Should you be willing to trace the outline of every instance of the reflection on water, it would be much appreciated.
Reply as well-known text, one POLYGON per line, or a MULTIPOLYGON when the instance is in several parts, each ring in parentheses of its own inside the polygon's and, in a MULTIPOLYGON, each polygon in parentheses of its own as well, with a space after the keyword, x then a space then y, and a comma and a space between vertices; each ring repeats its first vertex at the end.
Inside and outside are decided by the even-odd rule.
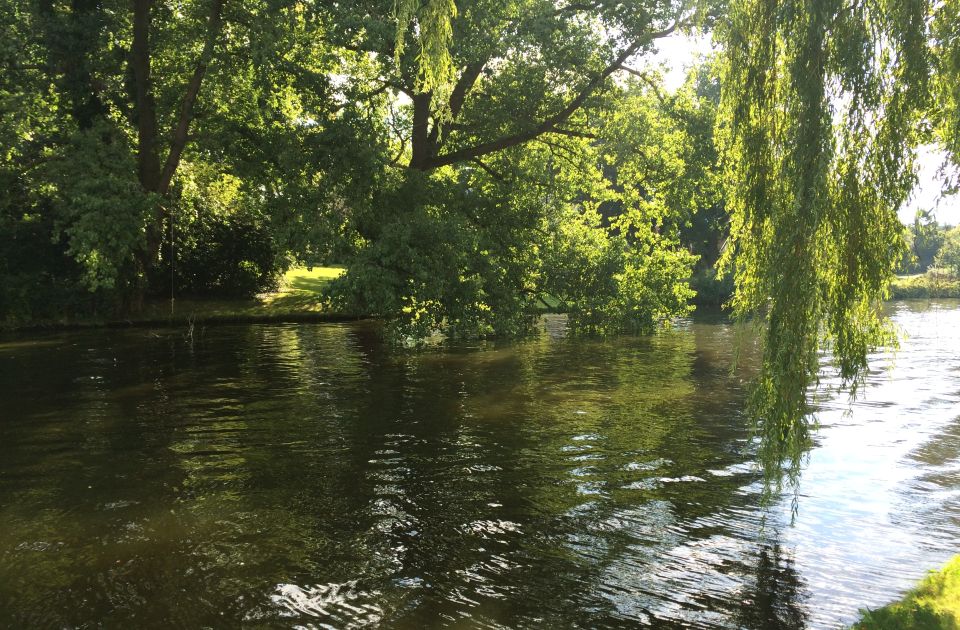
POLYGON ((819 416, 824 426, 800 484, 800 514, 791 528, 789 497, 766 513, 758 507, 761 485, 753 464, 754 444, 742 408, 754 352, 742 349, 740 373, 730 373, 737 333, 723 322, 699 321, 660 336, 599 341, 563 339, 559 321, 549 321, 550 333, 526 343, 464 345, 426 352, 390 352, 369 325, 236 326, 207 329, 188 344, 179 331, 97 331, 0 342, 0 626, 45 627, 96 625, 138 627, 261 625, 287 627, 674 627, 763 628, 833 627, 854 617, 858 606, 885 602, 955 550, 960 526, 960 308, 900 305, 894 317, 909 334, 891 371, 880 356, 862 400, 826 399, 819 416))

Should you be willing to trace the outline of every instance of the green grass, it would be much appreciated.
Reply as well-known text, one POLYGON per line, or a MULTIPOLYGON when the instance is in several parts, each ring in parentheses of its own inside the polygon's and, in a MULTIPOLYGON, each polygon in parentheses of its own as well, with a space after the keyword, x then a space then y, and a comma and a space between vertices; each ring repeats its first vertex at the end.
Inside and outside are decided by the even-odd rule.
POLYGON ((300 267, 287 270, 282 279, 280 291, 288 293, 303 292, 314 294, 319 293, 329 282, 343 274, 345 270, 341 267, 315 267, 309 268, 300 267))
POLYGON ((960 554, 939 571, 931 572, 918 586, 899 601, 873 611, 861 611, 861 619, 852 627, 856 630, 951 630, 958 628, 960 621, 960 554))

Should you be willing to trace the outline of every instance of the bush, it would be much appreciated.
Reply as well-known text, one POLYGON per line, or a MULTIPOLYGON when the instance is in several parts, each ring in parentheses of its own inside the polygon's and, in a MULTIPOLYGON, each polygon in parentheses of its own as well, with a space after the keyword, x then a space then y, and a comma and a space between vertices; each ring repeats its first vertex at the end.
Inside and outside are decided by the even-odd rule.
POLYGON ((168 237, 173 241, 164 245, 160 263, 148 279, 151 290, 158 295, 183 294, 202 296, 247 297, 276 287, 287 262, 276 243, 269 221, 264 215, 261 204, 245 190, 238 178, 219 172, 209 165, 185 164, 182 169, 183 178, 168 237))
POLYGON ((861 620, 852 627, 856 630, 884 630, 891 629, 939 630, 956 629, 960 619, 960 556, 956 556, 940 571, 932 572, 912 591, 901 600, 876 610, 861 610, 861 620))
POLYGON ((90 291, 81 284, 82 271, 80 264, 67 254, 67 244, 62 240, 52 241, 53 223, 48 213, 17 211, 10 207, 0 208, 0 285, 0 327, 10 327, 92 313, 115 307, 115 292, 102 290, 90 291))
POLYGON ((164 250, 164 259, 150 279, 150 288, 161 295, 169 294, 172 280, 174 294, 205 295, 225 297, 249 297, 259 292, 276 288, 279 278, 285 267, 285 261, 278 249, 264 220, 247 213, 239 212, 225 215, 208 213, 190 218, 181 217, 175 224, 172 250, 173 268, 171 273, 169 244, 164 250))

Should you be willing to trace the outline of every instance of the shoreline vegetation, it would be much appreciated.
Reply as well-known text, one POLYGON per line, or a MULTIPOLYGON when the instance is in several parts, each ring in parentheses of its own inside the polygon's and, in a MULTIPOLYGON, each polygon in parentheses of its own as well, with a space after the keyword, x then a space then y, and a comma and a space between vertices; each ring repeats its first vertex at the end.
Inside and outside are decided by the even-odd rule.
POLYGON ((99 316, 95 315, 41 320, 6 327, 10 331, 149 326, 180 326, 191 323, 210 324, 307 321, 324 322, 351 321, 365 318, 361 315, 327 310, 319 299, 324 287, 345 271, 339 267, 298 267, 289 270, 283 276, 276 291, 259 294, 250 298, 226 298, 176 297, 172 302, 168 299, 154 299, 146 302, 140 313, 126 317, 99 316))
MULTIPOLYGON (((93 315, 39 320, 0 326, 0 332, 95 328, 182 326, 186 324, 216 324, 290 322, 340 322, 367 319, 370 315, 329 310, 320 299, 325 286, 344 272, 342 267, 333 266, 293 267, 283 275, 276 291, 259 294, 250 298, 226 298, 178 297, 173 300, 155 299, 147 302, 139 314, 123 317, 93 315)), ((896 276, 891 284, 889 300, 960 298, 960 279, 940 269, 931 269, 927 273, 896 276)), ((699 309, 718 310, 728 294, 730 283, 717 279, 710 274, 700 273, 690 282, 698 292, 693 301, 699 309)), ((545 296, 543 312, 562 312, 556 299, 545 296)))
POLYGON ((957 555, 938 571, 931 571, 916 588, 910 591, 901 599, 884 607, 873 610, 862 610, 860 619, 851 629, 856 630, 951 630, 960 627, 960 555, 957 555))
POLYGON ((891 284, 890 295, 890 300, 911 299, 952 298, 960 298, 960 278, 944 269, 932 268, 926 272, 919 274, 897 276, 891 284))

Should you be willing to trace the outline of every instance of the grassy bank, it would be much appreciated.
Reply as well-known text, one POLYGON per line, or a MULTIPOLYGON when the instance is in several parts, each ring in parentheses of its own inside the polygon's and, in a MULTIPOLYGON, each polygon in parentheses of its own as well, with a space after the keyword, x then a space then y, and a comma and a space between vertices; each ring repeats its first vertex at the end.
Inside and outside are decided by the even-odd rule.
POLYGON ((332 312, 321 301, 322 290, 331 281, 343 273, 343 269, 338 267, 299 267, 288 270, 284 275, 277 291, 258 295, 249 299, 225 299, 185 298, 175 299, 172 304, 168 301, 160 301, 149 304, 141 315, 131 322, 135 324, 194 321, 212 323, 221 322, 268 321, 313 321, 336 320, 353 318, 352 314, 332 312))
POLYGON ((911 591, 901 600, 876 610, 862 612, 861 620, 854 625, 854 630, 939 630, 956 629, 960 623, 960 556, 956 556, 941 570, 929 574, 918 587, 911 591))
POLYGON ((891 285, 891 299, 952 298, 960 298, 960 280, 940 270, 931 270, 926 273, 922 274, 900 276, 896 277, 891 285))
POLYGON ((140 313, 123 318, 104 316, 92 316, 35 322, 22 328, 74 328, 112 326, 182 325, 188 322, 205 323, 292 321, 335 321, 358 318, 354 314, 329 311, 321 302, 321 293, 325 285, 343 273, 343 269, 336 267, 291 268, 283 277, 277 291, 246 299, 177 298, 173 300, 157 300, 148 302, 140 313))

